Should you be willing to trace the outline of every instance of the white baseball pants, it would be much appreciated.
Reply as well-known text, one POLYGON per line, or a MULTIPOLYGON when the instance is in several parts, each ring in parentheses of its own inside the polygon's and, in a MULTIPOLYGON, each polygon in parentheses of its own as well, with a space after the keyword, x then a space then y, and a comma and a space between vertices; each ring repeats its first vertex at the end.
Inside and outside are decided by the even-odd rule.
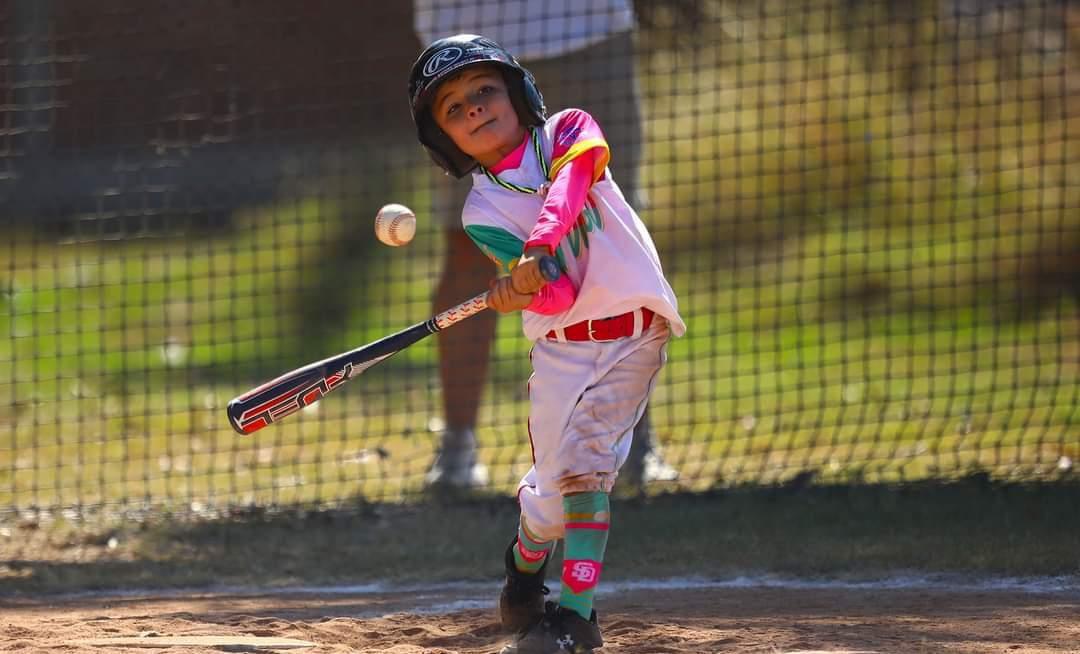
POLYGON ((667 321, 657 315, 649 329, 636 338, 630 337, 608 342, 560 342, 542 339, 535 343, 531 352, 533 371, 529 381, 530 409, 529 428, 534 464, 519 483, 518 498, 522 513, 531 532, 547 541, 562 538, 564 534, 562 495, 576 492, 611 491, 619 469, 627 458, 635 425, 642 416, 660 370, 666 361, 666 347, 670 334, 667 321))

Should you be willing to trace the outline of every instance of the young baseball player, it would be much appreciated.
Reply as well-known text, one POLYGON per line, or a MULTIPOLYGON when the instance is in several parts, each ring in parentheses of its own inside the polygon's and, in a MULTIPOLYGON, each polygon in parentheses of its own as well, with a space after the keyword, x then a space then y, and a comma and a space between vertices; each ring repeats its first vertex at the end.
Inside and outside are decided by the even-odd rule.
MULTIPOLYGON (((642 142, 642 100, 635 67, 634 46, 635 11, 632 0, 576 0, 573 4, 516 0, 413 0, 415 33, 423 44, 458 33, 480 33, 498 42, 528 68, 542 88, 547 106, 561 107, 573 105, 588 111, 602 126, 611 150, 617 153, 608 166, 630 204, 640 211, 645 196, 638 184, 642 142)), ((487 380, 496 330, 496 314, 490 311, 436 335, 443 423, 436 452, 424 481, 432 490, 482 488, 488 484, 488 468, 480 459, 475 433, 480 399, 487 380)), ((431 220, 441 230, 444 247, 443 263, 432 296, 433 312, 443 311, 492 278, 496 268, 467 235, 461 222, 461 210, 471 186, 471 179, 456 179, 435 170, 431 189, 431 220)), ((620 469, 618 484, 622 491, 636 492, 653 481, 674 481, 679 472, 662 457, 660 444, 652 429, 647 410, 635 428, 628 460, 620 469)))
POLYGON ((515 636, 502 654, 585 653, 603 645, 592 602, 601 571, 610 521, 609 492, 628 453, 633 432, 666 357, 667 339, 685 331, 674 294, 664 276, 652 238, 613 180, 607 167, 610 154, 600 126, 584 110, 568 109, 547 117, 542 97, 530 73, 494 41, 477 35, 459 35, 435 41, 417 58, 410 75, 410 101, 419 139, 439 166, 457 178, 472 173, 473 186, 461 214, 465 230, 478 247, 507 274, 492 282, 488 303, 499 312, 522 311, 525 336, 533 341, 529 428, 534 464, 519 484, 520 523, 505 558, 507 577, 499 602, 500 620, 515 636), (545 602, 544 573, 558 539, 564 542, 560 602, 545 602), (557 257, 564 275, 545 285, 537 263, 544 254, 557 257))

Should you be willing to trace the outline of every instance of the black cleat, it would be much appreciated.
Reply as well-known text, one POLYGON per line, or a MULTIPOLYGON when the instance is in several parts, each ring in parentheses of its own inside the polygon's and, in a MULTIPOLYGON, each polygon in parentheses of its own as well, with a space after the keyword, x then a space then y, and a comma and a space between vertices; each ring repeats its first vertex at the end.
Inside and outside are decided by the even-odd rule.
POLYGON ((509 632, 520 633, 538 623, 544 616, 544 597, 550 592, 544 584, 545 571, 551 556, 551 552, 541 568, 536 574, 529 574, 518 571, 515 565, 513 551, 517 543, 516 536, 506 551, 505 559, 506 577, 499 599, 499 617, 502 627, 509 632))
POLYGON ((586 621, 575 611, 563 608, 552 602, 546 602, 544 617, 525 632, 518 635, 513 642, 502 649, 500 654, 591 654, 595 648, 603 647, 603 641, 598 625, 595 610, 591 615, 590 620, 586 621))

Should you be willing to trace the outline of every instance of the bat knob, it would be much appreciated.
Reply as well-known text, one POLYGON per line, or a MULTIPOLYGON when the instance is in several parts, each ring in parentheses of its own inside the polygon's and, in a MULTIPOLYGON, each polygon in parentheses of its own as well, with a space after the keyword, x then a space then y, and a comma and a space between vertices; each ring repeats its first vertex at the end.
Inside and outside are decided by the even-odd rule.
POLYGON ((561 276, 561 270, 558 262, 556 258, 552 256, 544 256, 539 259, 538 265, 540 269, 541 275, 549 282, 557 281, 561 276))

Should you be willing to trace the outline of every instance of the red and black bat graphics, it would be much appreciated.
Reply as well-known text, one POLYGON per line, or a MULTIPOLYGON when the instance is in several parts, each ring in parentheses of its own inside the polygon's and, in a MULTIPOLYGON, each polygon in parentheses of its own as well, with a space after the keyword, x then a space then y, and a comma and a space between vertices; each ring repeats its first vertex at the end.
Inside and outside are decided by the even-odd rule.
MULTIPOLYGON (((398 344, 393 351, 376 356, 362 348, 332 357, 284 374, 230 401, 227 410, 230 423, 238 433, 248 434, 263 428, 314 403, 355 375, 387 358, 408 344, 398 344)), ((370 344, 375 346, 402 334, 398 334, 370 344)), ((427 336, 428 332, 420 335, 411 342, 427 336)))
MULTIPOLYGON (((318 401, 350 379, 428 336, 449 327, 486 309, 487 305, 487 293, 483 293, 442 312, 429 319, 371 343, 288 372, 231 400, 227 407, 228 419, 234 430, 242 434, 249 434, 259 430, 318 401)), ((539 263, 542 274, 548 281, 556 281, 561 273, 558 263, 553 257, 542 257, 539 263)))

